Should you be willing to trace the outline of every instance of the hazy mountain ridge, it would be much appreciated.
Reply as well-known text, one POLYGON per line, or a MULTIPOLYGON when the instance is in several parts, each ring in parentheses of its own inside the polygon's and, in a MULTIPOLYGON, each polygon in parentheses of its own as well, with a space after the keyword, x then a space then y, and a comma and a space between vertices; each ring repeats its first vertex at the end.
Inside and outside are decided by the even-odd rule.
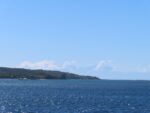
POLYGON ((83 76, 71 73, 65 72, 56 71, 42 70, 35 70, 16 68, 12 68, 0 67, 0 78, 4 78, 17 79, 25 78, 30 79, 98 79, 100 78, 89 76, 83 76))

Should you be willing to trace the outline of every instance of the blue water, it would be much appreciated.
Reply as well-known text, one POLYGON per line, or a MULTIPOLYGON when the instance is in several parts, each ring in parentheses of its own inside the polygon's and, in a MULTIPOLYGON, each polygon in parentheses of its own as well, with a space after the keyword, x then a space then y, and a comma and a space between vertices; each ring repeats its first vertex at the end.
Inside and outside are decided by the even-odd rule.
POLYGON ((61 80, 0 80, 0 113, 150 113, 150 82, 146 81, 109 81, 101 80, 103 81, 95 80, 92 81, 88 80, 61 80))

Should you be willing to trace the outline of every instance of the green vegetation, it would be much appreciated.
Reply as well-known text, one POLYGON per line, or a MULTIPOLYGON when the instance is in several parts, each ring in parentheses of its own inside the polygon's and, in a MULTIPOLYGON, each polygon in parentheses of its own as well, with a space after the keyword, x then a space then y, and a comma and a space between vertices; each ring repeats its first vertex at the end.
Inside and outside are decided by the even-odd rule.
POLYGON ((1 67, 0 70, 0 78, 18 79, 98 79, 97 77, 87 76, 83 76, 75 74, 64 72, 56 71, 40 70, 31 70, 27 69, 11 68, 7 68, 1 67))

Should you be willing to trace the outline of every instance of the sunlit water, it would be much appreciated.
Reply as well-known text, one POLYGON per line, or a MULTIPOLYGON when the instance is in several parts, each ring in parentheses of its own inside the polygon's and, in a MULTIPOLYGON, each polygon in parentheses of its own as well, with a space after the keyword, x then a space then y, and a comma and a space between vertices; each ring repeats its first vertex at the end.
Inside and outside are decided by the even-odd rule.
POLYGON ((150 113, 150 82, 146 81, 114 81, 88 80, 82 81, 84 80, 0 80, 0 113, 150 113))

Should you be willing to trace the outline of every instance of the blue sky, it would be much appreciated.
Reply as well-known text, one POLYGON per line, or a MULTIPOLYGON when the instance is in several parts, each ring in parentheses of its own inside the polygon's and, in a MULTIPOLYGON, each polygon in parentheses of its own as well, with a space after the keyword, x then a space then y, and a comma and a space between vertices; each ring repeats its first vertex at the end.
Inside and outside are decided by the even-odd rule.
POLYGON ((0 53, 1 51, 0 60, 0 66, 32 68, 38 68, 60 70, 84 74, 88 74, 108 79, 150 79, 150 55, 149 51, 150 45, 150 14, 149 16, 150 8, 150 0, 76 0, 72 1, 68 0, 19 0, 0 0, 0 53))

